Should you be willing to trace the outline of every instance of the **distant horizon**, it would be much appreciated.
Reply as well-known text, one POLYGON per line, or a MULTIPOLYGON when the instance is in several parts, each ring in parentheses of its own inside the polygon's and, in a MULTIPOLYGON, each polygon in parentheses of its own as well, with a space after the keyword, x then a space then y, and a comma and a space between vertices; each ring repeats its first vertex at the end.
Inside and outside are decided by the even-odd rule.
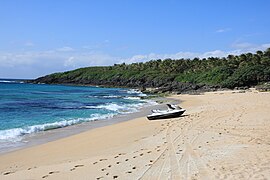
POLYGON ((45 2, 30 0, 24 1, 13 0, 0 2, 0 18, 4 20, 0 22, 0 77, 32 79, 56 72, 61 72, 83 67, 96 66, 107 66, 124 62, 128 64, 139 62, 144 62, 154 59, 164 59, 169 58, 173 59, 203 57, 225 57, 229 54, 237 55, 242 53, 262 51, 270 47, 270 14, 269 8, 270 2, 266 0, 254 1, 250 0, 226 1, 201 1, 183 2, 174 0, 164 1, 159 0, 141 1, 125 1, 121 0, 111 1, 91 1, 79 0, 75 2, 53 1, 49 0, 45 2))
POLYGON ((4 78, 0 77, 0 80, 33 80, 35 78, 28 78, 24 79, 23 77, 23 79, 11 78, 4 78))

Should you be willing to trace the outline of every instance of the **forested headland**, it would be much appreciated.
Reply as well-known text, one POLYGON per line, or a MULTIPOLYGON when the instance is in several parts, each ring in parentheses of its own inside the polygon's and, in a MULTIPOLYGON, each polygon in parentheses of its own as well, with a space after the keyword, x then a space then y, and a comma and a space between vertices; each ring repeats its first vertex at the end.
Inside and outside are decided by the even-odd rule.
POLYGON ((42 77, 36 79, 30 82, 37 83, 60 84, 96 85, 117 87, 148 88, 158 88, 158 91, 174 91, 179 93, 192 90, 206 90, 220 88, 250 87, 270 81, 270 47, 267 50, 254 53, 247 53, 239 55, 229 55, 226 57, 221 58, 217 57, 186 59, 160 59, 137 63, 127 64, 124 63, 111 66, 87 67, 65 72, 52 74, 42 77))

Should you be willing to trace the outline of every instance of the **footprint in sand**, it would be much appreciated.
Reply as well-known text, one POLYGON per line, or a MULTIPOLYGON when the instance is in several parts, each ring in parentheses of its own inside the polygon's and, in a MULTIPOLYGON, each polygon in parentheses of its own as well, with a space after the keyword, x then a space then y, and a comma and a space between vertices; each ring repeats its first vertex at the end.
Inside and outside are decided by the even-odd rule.
POLYGON ((98 163, 99 162, 95 162, 93 163, 94 165, 98 163))
POLYGON ((129 174, 133 172, 131 171, 127 171, 128 172, 125 172, 129 174))
POLYGON ((106 161, 108 159, 101 159, 98 161, 106 161))
POLYGON ((42 176, 43 179, 49 177, 49 175, 44 175, 46 176, 42 176))
POLYGON ((112 179, 117 179, 119 177, 116 175, 112 177, 114 178, 112 179))
POLYGON ((107 168, 102 168, 101 171, 105 171, 106 169, 107 168))
POLYGON ((8 175, 13 173, 15 172, 9 171, 2 174, 4 175, 8 175))
POLYGON ((120 162, 116 162, 116 164, 120 164, 120 162))
POLYGON ((77 168, 71 168, 70 171, 72 171, 76 169, 77 168))
POLYGON ((125 159, 125 161, 128 161, 130 159, 125 159))
POLYGON ((82 165, 78 164, 80 165, 75 165, 74 167, 70 169, 70 171, 74 171, 75 169, 79 167, 83 167, 85 165, 82 165))
POLYGON ((50 175, 55 173, 59 173, 59 171, 50 171, 49 173, 50 175))
POLYGON ((95 178, 98 180, 99 180, 105 177, 102 176, 100 177, 95 178))

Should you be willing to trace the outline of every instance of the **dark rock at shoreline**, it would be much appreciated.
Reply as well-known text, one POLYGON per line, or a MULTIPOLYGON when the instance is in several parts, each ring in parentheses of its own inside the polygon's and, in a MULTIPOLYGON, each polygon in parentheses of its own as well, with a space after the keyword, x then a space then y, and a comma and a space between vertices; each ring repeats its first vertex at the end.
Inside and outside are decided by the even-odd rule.
POLYGON ((261 85, 259 85, 255 87, 256 89, 257 90, 263 92, 265 92, 270 91, 270 82, 266 82, 268 83, 265 83, 261 85))

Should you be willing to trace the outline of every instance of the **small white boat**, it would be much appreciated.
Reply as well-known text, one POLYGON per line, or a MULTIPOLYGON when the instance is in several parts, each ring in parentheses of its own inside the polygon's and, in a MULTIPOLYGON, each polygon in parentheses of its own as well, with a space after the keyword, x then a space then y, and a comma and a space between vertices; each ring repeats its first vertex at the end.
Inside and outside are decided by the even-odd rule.
POLYGON ((168 109, 169 110, 152 110, 152 114, 147 116, 147 117, 149 120, 162 119, 171 118, 180 117, 186 110, 176 105, 168 104, 167 103, 168 109))

